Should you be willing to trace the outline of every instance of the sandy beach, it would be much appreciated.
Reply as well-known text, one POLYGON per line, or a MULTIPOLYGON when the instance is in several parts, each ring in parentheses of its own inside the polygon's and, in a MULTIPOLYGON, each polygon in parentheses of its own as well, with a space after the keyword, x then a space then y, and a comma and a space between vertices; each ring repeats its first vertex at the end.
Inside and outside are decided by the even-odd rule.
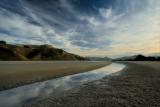
POLYGON ((100 80, 89 83, 82 87, 78 89, 74 89, 67 95, 62 96, 64 97, 58 98, 54 98, 54 94, 49 96, 49 97, 44 100, 26 104, 24 107, 65 107, 116 107, 159 107, 160 105, 160 62, 119 62, 127 65, 127 66, 123 71, 122 70, 120 75, 116 75, 108 76, 100 80))
POLYGON ((160 107, 160 0, 0 0, 0 107, 160 107))
POLYGON ((102 67, 111 63, 112 62, 107 62, 103 61, 99 62, 100 61, 0 61, 0 88, 1 92, 3 90, 12 88, 27 84, 29 84, 35 82, 42 81, 55 78, 62 77, 66 75, 74 74, 82 72, 84 72, 102 67))

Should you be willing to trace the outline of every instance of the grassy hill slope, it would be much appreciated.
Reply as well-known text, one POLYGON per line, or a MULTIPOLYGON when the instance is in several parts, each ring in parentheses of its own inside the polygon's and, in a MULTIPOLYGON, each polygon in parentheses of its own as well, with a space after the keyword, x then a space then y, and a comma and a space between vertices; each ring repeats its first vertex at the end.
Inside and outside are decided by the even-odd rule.
POLYGON ((50 45, 18 45, 6 44, 5 42, 1 42, 0 45, 0 60, 18 60, 22 61, 27 60, 25 61, 30 60, 86 60, 86 59, 80 56, 70 53, 67 52, 61 49, 55 48, 50 45))

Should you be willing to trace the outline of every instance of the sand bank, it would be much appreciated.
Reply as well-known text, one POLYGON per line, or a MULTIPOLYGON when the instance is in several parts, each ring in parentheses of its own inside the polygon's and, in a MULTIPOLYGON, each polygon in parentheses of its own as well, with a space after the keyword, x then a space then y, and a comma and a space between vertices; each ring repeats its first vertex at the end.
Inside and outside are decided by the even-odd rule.
POLYGON ((3 90, 19 86, 35 82, 44 80, 51 79, 77 73, 84 72, 102 67, 111 63, 112 62, 108 62, 90 61, 0 61, 0 90, 3 90))

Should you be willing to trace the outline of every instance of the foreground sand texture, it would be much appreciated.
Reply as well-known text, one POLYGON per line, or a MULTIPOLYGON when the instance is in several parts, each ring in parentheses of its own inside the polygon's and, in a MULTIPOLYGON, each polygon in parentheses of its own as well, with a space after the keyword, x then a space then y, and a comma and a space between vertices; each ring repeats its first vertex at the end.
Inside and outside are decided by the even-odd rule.
POLYGON ((52 95, 48 98, 42 101, 39 101, 32 103, 27 104, 23 107, 160 107, 160 62, 120 62, 127 65, 127 66, 123 71, 122 70, 120 75, 116 75, 107 77, 101 80, 86 84, 85 86, 80 88, 81 89, 73 90, 69 93, 71 94, 65 95, 61 98, 54 98, 54 94, 52 95))
POLYGON ((94 61, 96 62, 86 61, 9 61, 3 62, 5 61, 0 61, 0 90, 3 90, 19 86, 35 82, 40 81, 46 80, 63 76, 77 73, 84 72, 102 67, 106 65, 110 64, 110 62, 100 61, 102 62, 94 61))

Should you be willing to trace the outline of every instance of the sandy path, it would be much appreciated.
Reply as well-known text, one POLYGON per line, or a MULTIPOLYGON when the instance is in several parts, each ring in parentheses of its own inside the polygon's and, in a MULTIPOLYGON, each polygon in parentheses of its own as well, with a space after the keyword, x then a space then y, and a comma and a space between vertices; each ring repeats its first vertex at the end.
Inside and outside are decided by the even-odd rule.
POLYGON ((110 62, 102 62, 94 61, 96 62, 86 61, 0 61, 0 90, 3 90, 19 86, 31 83, 38 81, 41 81, 54 78, 61 77, 67 75, 73 74, 81 72, 85 72, 91 70, 102 67, 106 65, 110 64, 110 62))
POLYGON ((117 75, 104 78, 104 79, 87 84, 86 86, 81 88, 77 90, 72 90, 72 92, 68 95, 58 99, 54 98, 54 95, 52 95, 48 98, 45 100, 37 102, 37 103, 25 105, 25 107, 77 107, 160 107, 160 62, 120 62, 126 64, 128 67, 121 72, 121 75, 117 75))

